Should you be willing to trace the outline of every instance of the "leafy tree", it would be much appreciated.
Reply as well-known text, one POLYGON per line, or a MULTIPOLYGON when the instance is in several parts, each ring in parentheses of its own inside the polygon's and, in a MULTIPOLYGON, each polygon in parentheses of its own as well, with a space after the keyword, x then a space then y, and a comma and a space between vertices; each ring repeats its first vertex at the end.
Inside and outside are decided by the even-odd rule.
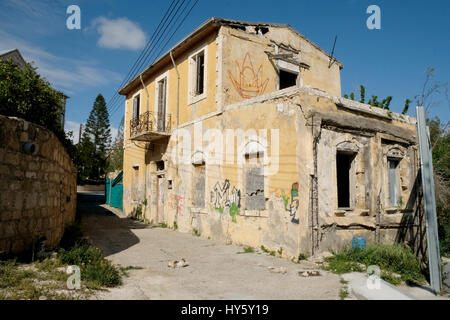
POLYGON ((63 104, 64 94, 52 88, 49 82, 38 74, 35 67, 27 63, 23 69, 18 66, 12 59, 4 60, 0 60, 0 114, 8 116, 18 117, 31 122, 42 126, 52 131, 59 139, 72 159, 75 157, 75 148, 72 142, 66 134, 61 126, 60 119, 63 111, 62 106, 63 104))
POLYGON ((79 165, 82 173, 81 178, 87 178, 97 180, 105 173, 106 167, 106 161, 107 153, 109 150, 111 139, 109 117, 108 112, 104 98, 100 93, 96 98, 85 127, 80 144, 78 152, 79 154, 79 165))

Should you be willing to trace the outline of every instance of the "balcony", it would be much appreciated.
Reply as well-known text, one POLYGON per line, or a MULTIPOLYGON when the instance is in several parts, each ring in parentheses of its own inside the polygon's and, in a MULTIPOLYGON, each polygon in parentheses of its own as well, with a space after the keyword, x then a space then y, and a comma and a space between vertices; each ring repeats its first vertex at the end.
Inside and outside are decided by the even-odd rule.
POLYGON ((140 114, 138 118, 135 118, 130 121, 130 139, 132 140, 149 142, 155 140, 170 136, 171 128, 171 114, 155 113, 157 112, 147 111, 146 113, 140 114))

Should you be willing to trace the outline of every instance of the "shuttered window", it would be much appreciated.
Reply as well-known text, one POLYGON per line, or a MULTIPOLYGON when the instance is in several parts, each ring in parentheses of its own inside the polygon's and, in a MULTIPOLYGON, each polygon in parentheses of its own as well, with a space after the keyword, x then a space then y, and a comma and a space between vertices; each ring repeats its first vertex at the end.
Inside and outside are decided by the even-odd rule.
POLYGON ((133 98, 133 111, 132 118, 135 119, 139 117, 140 109, 140 95, 138 95, 133 98))
POLYGON ((167 82, 166 78, 162 79, 163 80, 158 81, 158 104, 157 125, 157 130, 160 131, 164 131, 165 129, 166 107, 166 92, 167 82))

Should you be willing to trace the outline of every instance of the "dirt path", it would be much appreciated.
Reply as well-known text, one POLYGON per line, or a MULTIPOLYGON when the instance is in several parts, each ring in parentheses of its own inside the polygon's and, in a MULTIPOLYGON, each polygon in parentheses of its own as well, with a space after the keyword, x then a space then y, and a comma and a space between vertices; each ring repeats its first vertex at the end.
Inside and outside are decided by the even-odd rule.
POLYGON ((339 292, 342 287, 339 276, 321 270, 321 276, 311 277, 302 277, 297 274, 299 270, 311 269, 311 264, 296 264, 286 260, 261 253, 236 254, 243 251, 242 247, 235 245, 229 245, 168 229, 154 228, 117 215, 95 202, 95 197, 80 197, 79 209, 82 214, 82 226, 86 234, 95 245, 101 248, 114 263, 124 266, 136 266, 144 269, 128 271, 130 277, 124 277, 124 284, 120 287, 97 293, 96 299, 339 299, 339 292), (168 262, 185 258, 189 266, 181 268, 168 268, 168 262), (285 268, 287 273, 271 273, 268 267, 285 268))

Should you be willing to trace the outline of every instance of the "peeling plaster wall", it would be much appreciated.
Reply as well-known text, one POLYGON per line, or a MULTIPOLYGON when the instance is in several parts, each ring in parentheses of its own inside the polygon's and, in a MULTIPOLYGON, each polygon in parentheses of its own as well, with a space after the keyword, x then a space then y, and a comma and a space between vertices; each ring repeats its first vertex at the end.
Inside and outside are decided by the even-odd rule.
MULTIPOLYGON (((129 127, 126 126, 126 142, 124 160, 124 210, 127 215, 136 215, 141 209, 143 218, 150 223, 166 223, 170 226, 177 225, 180 232, 196 232, 202 236, 257 247, 263 245, 271 250, 283 250, 284 257, 297 258, 300 253, 308 254, 349 244, 353 235, 365 235, 369 241, 380 239, 397 239, 397 228, 416 199, 413 187, 418 168, 417 137, 414 119, 345 99, 340 97, 339 63, 335 63, 328 69, 328 56, 310 42, 288 29, 271 27, 265 35, 257 34, 248 27, 246 31, 229 27, 221 27, 219 32, 194 45, 176 60, 181 76, 180 89, 180 128, 190 133, 192 149, 182 151, 179 156, 192 157, 192 163, 175 163, 176 130, 171 131, 171 137, 146 143, 129 141, 129 127), (275 149, 279 150, 279 168, 274 175, 267 174, 272 164, 264 164, 263 190, 248 178, 249 166, 240 152, 242 145, 250 141, 250 130, 268 129, 266 152, 270 157, 275 149), (300 50, 302 60, 311 66, 310 70, 301 69, 299 86, 277 91, 277 73, 264 50, 273 51, 275 43, 282 52, 300 50), (353 144, 357 150, 351 177, 353 192, 351 209, 342 211, 337 208, 335 155, 337 148, 347 148, 353 144), (208 49, 208 81, 206 98, 190 106, 187 94, 188 56, 204 44, 208 49), (404 156, 399 169, 402 197, 409 199, 402 207, 386 211, 386 156, 392 146, 399 148, 404 156), (232 139, 234 146, 224 145, 218 153, 224 157, 218 164, 207 160, 217 158, 218 154, 207 148, 209 142, 226 133, 228 129, 237 130, 247 134, 244 140, 232 139), (202 152, 206 160, 204 165, 205 179, 198 180, 193 159, 196 152, 202 152), (139 166, 138 199, 132 199, 132 166, 139 166), (196 130, 216 130, 200 145, 195 143, 196 130), (204 190, 205 207, 197 209, 195 193, 204 190), (279 130, 279 146, 275 146, 269 133, 274 129, 279 130), (260 193, 256 203, 249 201, 248 191, 260 193), (381 230, 377 225, 377 211, 381 223, 391 225, 381 230), (164 171, 157 171, 156 161, 164 161, 164 171), (229 153, 235 154, 230 164, 226 162, 229 153), (237 156, 244 160, 240 165, 237 156)), ((149 107, 154 108, 154 79, 166 71, 169 75, 168 111, 173 113, 176 109, 176 72, 169 64, 145 82, 150 94, 149 107)), ((131 98, 136 91, 128 95, 126 105, 126 122, 131 118, 131 98)), ((141 90, 142 105, 146 104, 145 92, 141 90)))

